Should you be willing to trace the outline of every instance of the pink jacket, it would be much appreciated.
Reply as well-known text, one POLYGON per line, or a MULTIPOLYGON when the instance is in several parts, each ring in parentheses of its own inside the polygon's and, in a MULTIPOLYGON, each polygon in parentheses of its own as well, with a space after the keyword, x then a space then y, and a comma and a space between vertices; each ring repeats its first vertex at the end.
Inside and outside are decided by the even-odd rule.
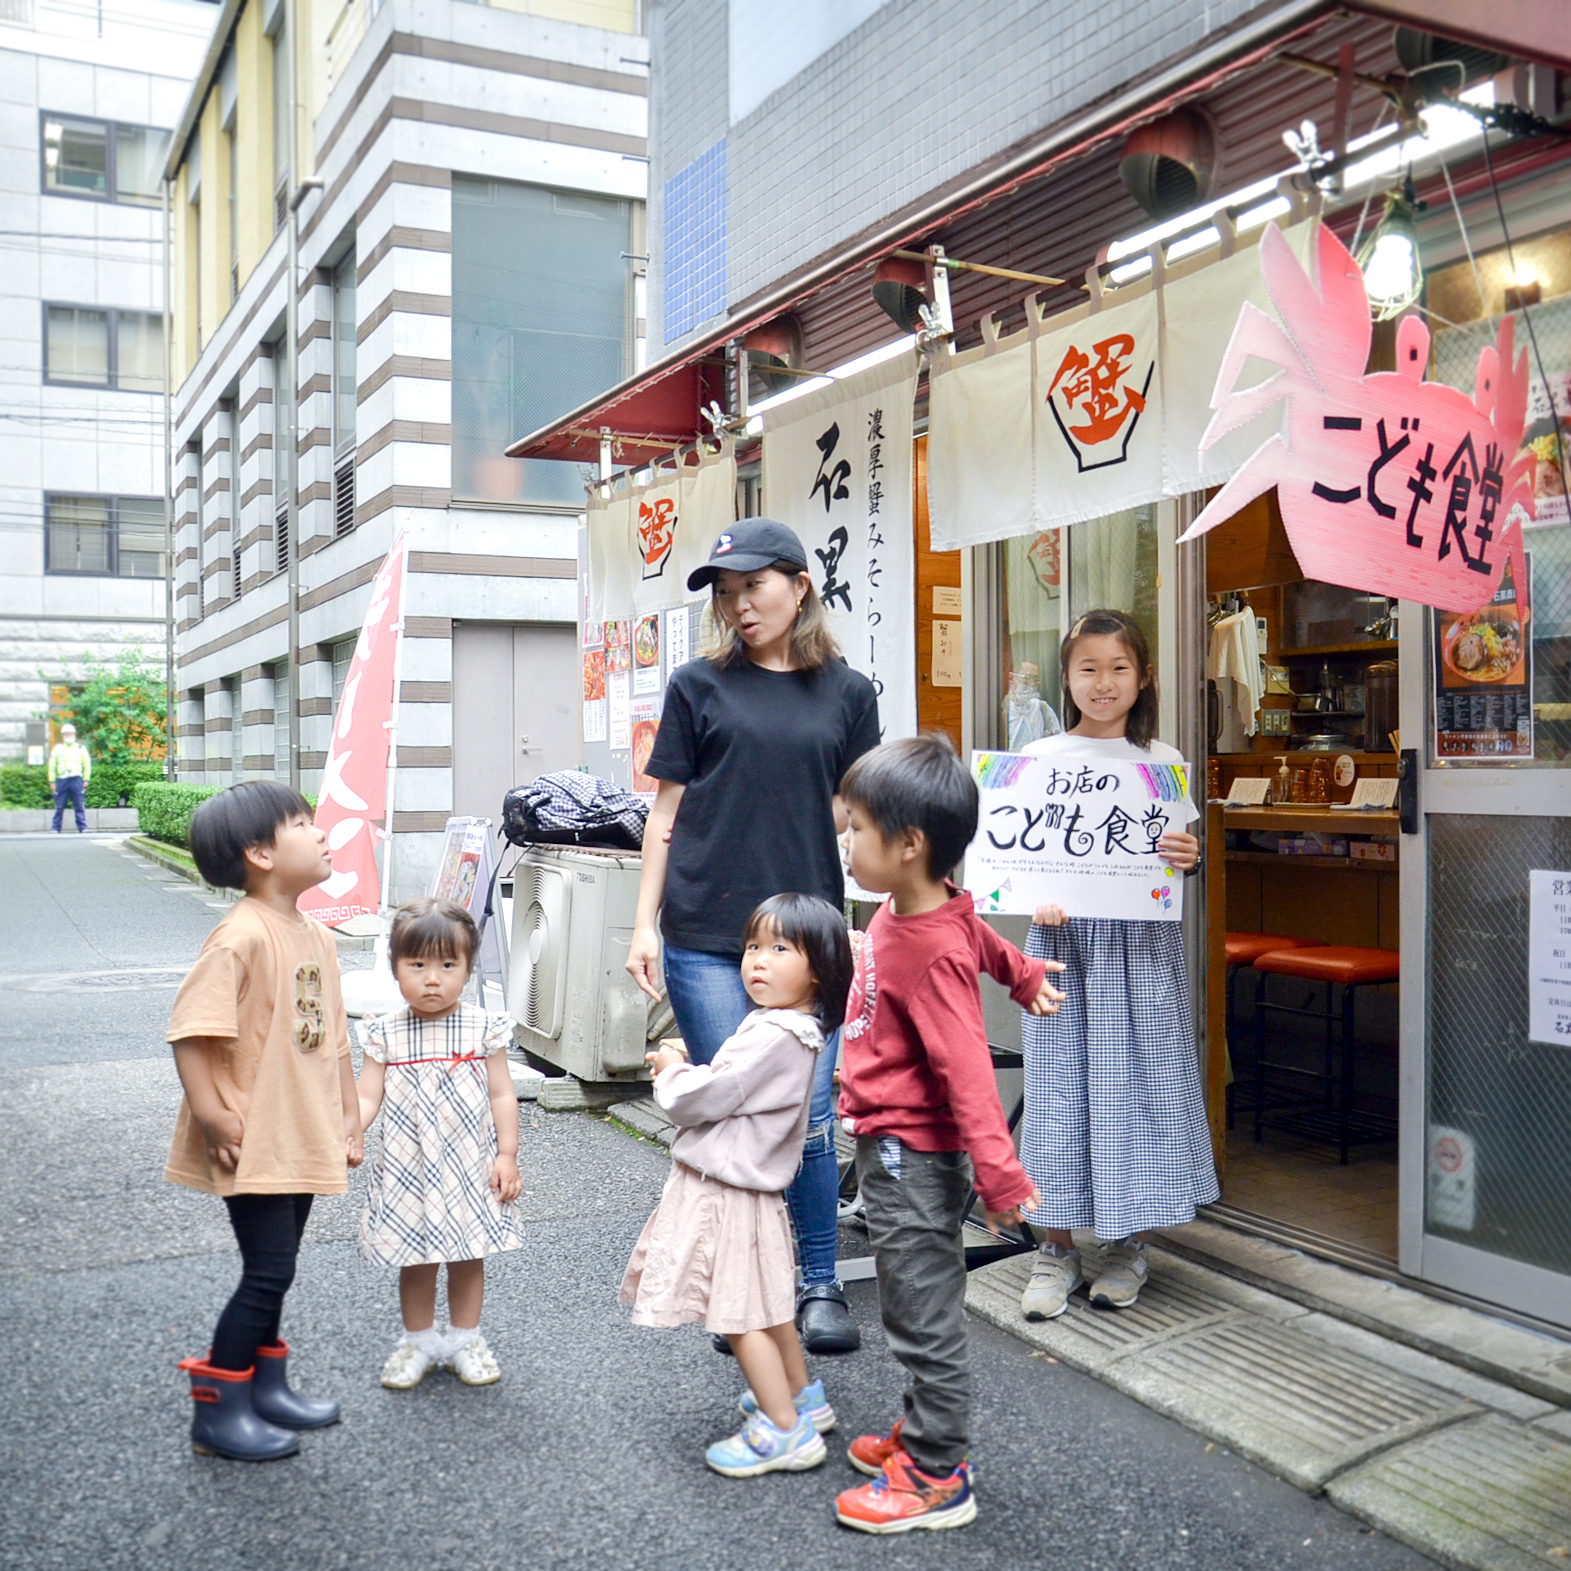
POLYGON ((800 1168, 817 1054, 824 1046, 824 1036, 812 1017, 799 1011, 771 1009, 751 1012, 709 1065, 680 1064, 668 1067, 655 1078, 653 1093, 657 1104, 681 1130, 672 1147, 673 1157, 702 1174, 740 1188, 765 1192, 783 1192, 800 1168))

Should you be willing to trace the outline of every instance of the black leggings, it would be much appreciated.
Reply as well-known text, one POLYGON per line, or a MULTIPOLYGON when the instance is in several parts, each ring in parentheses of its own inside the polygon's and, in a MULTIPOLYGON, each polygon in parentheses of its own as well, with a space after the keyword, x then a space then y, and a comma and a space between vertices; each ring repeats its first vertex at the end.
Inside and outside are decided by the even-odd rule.
POLYGON ((210 1361, 217 1368, 242 1371, 253 1367, 257 1347, 277 1341, 283 1300, 293 1282, 298 1251, 314 1198, 311 1194, 245 1194, 225 1198, 244 1265, 240 1283, 220 1317, 215 1331, 210 1361))

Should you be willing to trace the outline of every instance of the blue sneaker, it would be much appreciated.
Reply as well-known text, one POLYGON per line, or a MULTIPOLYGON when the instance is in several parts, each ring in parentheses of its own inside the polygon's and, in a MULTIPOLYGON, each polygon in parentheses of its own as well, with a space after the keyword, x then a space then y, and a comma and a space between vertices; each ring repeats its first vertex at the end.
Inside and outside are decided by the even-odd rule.
MULTIPOLYGON (((836 1428, 837 1418, 827 1399, 821 1379, 809 1382, 792 1399, 798 1414, 809 1419, 818 1433, 823 1434, 836 1428)), ((760 1412, 755 1395, 750 1388, 743 1393, 738 1404, 739 1410, 747 1417, 751 1418, 760 1412)))
POLYGON ((782 1432, 761 1412, 748 1419, 738 1434, 712 1445, 706 1453, 706 1463, 714 1470, 728 1477, 742 1478, 756 1476, 773 1471, 801 1471, 820 1465, 826 1458, 827 1450, 821 1437, 805 1414, 790 1432, 782 1432))

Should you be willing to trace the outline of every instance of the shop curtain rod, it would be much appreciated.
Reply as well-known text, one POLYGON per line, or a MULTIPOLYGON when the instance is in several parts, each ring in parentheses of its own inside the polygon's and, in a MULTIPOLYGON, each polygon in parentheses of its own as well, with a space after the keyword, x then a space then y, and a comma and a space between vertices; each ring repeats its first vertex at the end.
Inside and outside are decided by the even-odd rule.
POLYGON ((1069 281, 1065 279, 960 260, 955 258, 897 248, 892 254, 896 258, 927 263, 953 271, 973 272, 1000 278, 1050 287, 1062 287, 1069 281))

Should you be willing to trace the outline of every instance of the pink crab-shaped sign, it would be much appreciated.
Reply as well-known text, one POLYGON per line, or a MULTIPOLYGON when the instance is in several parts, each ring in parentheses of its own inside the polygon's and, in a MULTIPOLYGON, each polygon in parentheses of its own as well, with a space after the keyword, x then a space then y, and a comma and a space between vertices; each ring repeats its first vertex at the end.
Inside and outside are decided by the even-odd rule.
POLYGON ((1431 334, 1420 316, 1406 317, 1397 328, 1397 370, 1366 375, 1372 328, 1363 276, 1353 257, 1328 228, 1317 234, 1318 290, 1274 225, 1259 246, 1262 271, 1282 325, 1251 303, 1244 303, 1221 366, 1202 450, 1279 401, 1287 405, 1282 431, 1263 443, 1206 507, 1182 539, 1200 536, 1275 485, 1288 540, 1306 577, 1460 612, 1489 603, 1509 560, 1517 583, 1526 583, 1518 506, 1530 520, 1534 504, 1533 457, 1517 453, 1527 414, 1526 354, 1513 361, 1513 320, 1503 317, 1496 341, 1479 354, 1473 399, 1448 386, 1425 381, 1431 334), (1234 390, 1246 361, 1254 356, 1281 368, 1259 386, 1234 390))

